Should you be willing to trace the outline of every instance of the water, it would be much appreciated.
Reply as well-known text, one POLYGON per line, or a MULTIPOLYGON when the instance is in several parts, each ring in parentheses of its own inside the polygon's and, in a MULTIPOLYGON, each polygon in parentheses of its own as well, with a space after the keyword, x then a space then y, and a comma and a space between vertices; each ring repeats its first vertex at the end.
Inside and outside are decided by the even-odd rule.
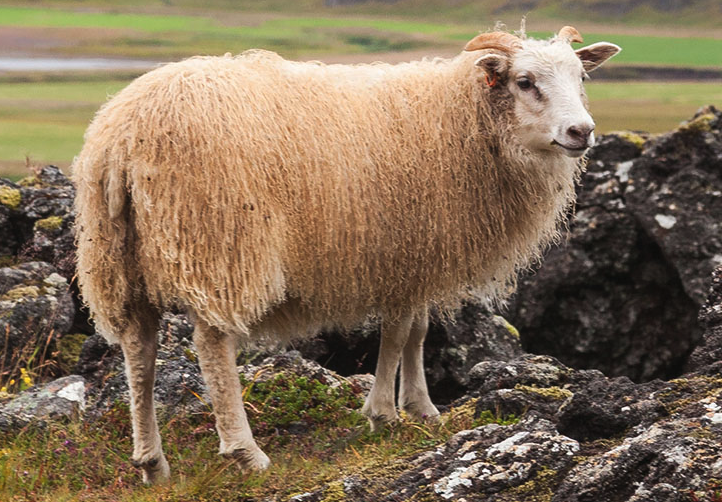
POLYGON ((89 70, 136 70, 149 69, 158 66, 159 62, 140 60, 119 59, 101 58, 56 58, 42 57, 38 58, 24 57, 0 57, 0 72, 25 71, 66 71, 89 70))

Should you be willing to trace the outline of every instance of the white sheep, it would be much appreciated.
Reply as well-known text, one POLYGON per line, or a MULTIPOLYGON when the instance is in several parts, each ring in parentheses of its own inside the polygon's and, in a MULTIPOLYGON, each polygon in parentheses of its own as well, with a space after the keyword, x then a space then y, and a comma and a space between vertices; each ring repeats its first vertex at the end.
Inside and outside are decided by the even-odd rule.
POLYGON ((215 412, 221 454, 236 454, 247 468, 264 469, 270 461, 255 443, 244 412, 235 359, 238 342, 283 341, 312 335, 325 327, 352 327, 373 313, 382 317, 382 337, 375 382, 363 409, 373 428, 396 418, 394 382, 401 361, 399 405, 416 418, 435 418, 439 413, 428 397, 423 368, 422 345, 426 333, 428 304, 451 309, 473 287, 493 298, 503 298, 513 285, 516 271, 530 263, 557 234, 557 227, 574 198, 574 181, 581 169, 579 158, 595 139, 582 84, 583 76, 620 50, 616 45, 601 42, 574 52, 569 41, 581 41, 577 31, 567 26, 551 41, 538 41, 501 32, 479 34, 458 57, 393 65, 329 65, 291 62, 265 51, 249 51, 237 57, 202 57, 163 66, 137 79, 102 107, 86 132, 85 145, 75 161, 79 285, 100 333, 123 348, 131 396, 135 464, 142 466, 145 482, 156 482, 169 476, 154 412, 153 390, 159 311, 170 304, 187 308, 196 323, 194 339, 215 412))

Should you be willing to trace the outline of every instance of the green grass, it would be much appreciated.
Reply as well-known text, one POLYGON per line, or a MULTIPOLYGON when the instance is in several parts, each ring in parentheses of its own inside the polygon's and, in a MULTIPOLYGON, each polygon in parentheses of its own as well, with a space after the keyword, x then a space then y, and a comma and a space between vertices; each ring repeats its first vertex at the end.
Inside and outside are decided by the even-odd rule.
MULTIPOLYGON (((134 57, 171 58, 197 54, 219 54, 227 51, 238 52, 248 48, 261 47, 276 50, 289 57, 310 53, 355 53, 410 49, 430 44, 458 46, 475 35, 485 23, 452 24, 444 21, 432 22, 397 18, 371 17, 327 16, 328 10, 321 17, 272 15, 248 20, 239 12, 230 13, 228 19, 201 16, 112 12, 97 12, 0 6, 0 26, 66 29, 70 43, 54 50, 72 54, 103 54, 134 57), (107 29, 108 36, 83 39, 82 34, 85 29, 107 29)), ((682 38, 671 36, 627 35, 610 35, 602 33, 585 33, 585 42, 592 43, 603 40, 611 41, 623 47, 623 52, 614 59, 615 64, 622 63, 706 67, 722 67, 722 39, 700 37, 682 38)), ((531 33, 536 36, 548 37, 552 33, 531 33)))
MULTIPOLYGON (((610 61, 616 64, 654 65, 665 66, 698 67, 722 67, 722 39, 698 37, 694 38, 666 37, 659 36, 588 33, 583 33, 584 43, 578 47, 602 41, 613 42, 624 49, 610 61)), ((535 37, 542 38, 550 37, 550 33, 535 32, 529 34, 535 37)))
POLYGON ((722 86, 718 83, 619 82, 596 82, 592 81, 586 86, 590 101, 591 111, 597 123, 598 131, 605 132, 624 130, 637 130, 655 133, 665 132, 677 127, 681 121, 689 119, 700 106, 712 104, 722 108, 722 86))
POLYGON ((250 48, 261 47, 278 51, 290 57, 305 53, 358 53, 419 47, 433 40, 437 43, 453 43, 453 36, 457 36, 464 29, 453 25, 379 18, 330 17, 294 17, 272 16, 254 23, 232 25, 209 17, 198 16, 89 12, 0 6, 0 26, 9 26, 31 28, 66 28, 69 41, 76 41, 54 50, 67 53, 102 54, 152 58, 179 57, 194 54, 221 54, 227 51, 238 52, 250 48), (110 29, 108 37, 92 37, 88 40, 82 40, 82 29, 110 29))
POLYGON ((0 83, 0 166, 5 174, 22 175, 26 157, 37 164, 54 163, 66 168, 81 149, 84 131, 98 108, 110 95, 116 92, 126 85, 127 81, 107 80, 109 81, 70 82, 0 83))

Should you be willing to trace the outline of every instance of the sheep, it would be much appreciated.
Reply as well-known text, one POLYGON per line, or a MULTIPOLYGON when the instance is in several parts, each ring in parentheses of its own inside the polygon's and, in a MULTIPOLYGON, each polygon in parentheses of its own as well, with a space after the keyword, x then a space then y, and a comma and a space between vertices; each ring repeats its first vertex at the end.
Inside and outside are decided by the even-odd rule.
POLYGON ((429 305, 452 310, 471 290, 501 300, 513 289, 515 273, 540 257, 541 250, 558 236, 558 228, 574 199, 574 185, 594 136, 582 85, 583 77, 621 49, 613 44, 599 43, 574 51, 569 43, 582 41, 576 29, 567 27, 545 42, 498 31, 477 35, 457 57, 397 64, 341 65, 288 61, 271 52, 252 50, 235 57, 196 57, 157 68, 135 80, 101 108, 86 131, 84 146, 72 165, 77 197, 78 282, 98 331, 109 341, 121 343, 130 390, 135 463, 147 484, 169 479, 169 467, 163 453, 153 403, 156 332, 161 309, 172 305, 185 307, 195 322, 194 341, 214 409, 221 454, 236 456, 244 468, 262 470, 270 461, 255 443, 244 411, 235 358, 239 344, 289 341, 310 336, 328 327, 351 328, 374 314, 381 318, 382 336, 375 381, 362 410, 373 430, 396 418, 395 379, 400 364, 399 406, 414 417, 432 420, 440 414, 429 398, 424 375, 422 349, 429 305))

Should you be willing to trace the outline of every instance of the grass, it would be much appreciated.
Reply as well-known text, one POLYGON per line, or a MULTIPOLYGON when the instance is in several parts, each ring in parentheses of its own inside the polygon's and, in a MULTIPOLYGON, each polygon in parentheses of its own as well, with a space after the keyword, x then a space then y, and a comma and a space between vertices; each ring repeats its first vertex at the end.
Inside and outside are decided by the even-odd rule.
MULTIPOLYGON (((125 86, 128 80, 92 80, 33 82, 0 82, 0 175, 23 176, 26 157, 37 164, 52 163, 67 168, 82 146, 83 133, 97 108, 111 95, 125 86)), ((671 130, 684 120, 689 119, 698 107, 707 104, 722 105, 722 86, 716 83, 592 82, 587 87, 593 113, 601 133, 617 130, 643 130, 655 133, 671 130)))
POLYGON ((722 106, 722 86, 718 83, 607 82, 597 83, 592 80, 587 86, 591 109, 599 131, 603 133, 620 130, 635 130, 656 133, 666 132, 677 127, 681 121, 689 119, 698 108, 704 105, 713 104, 718 107, 722 106))
MULTIPOLYGON (((583 33, 584 45, 604 41, 613 42, 624 49, 610 61, 616 64, 625 64, 663 66, 696 67, 711 67, 718 68, 722 67, 722 39, 698 37, 684 38, 668 36, 633 35, 594 33, 583 33)), ((529 33, 538 38, 547 38, 550 33, 529 33)))
POLYGON ((17 176, 23 174, 26 156, 36 163, 54 163, 66 168, 81 148, 84 131, 96 110, 108 97, 126 85, 128 81, 106 80, 108 81, 0 83, 0 168, 6 174, 17 176))
MULTIPOLYGON (((275 50, 288 57, 297 57, 307 54, 351 54, 412 49, 432 44, 436 46, 460 47, 463 42, 473 37, 484 24, 472 23, 453 24, 443 21, 432 22, 399 18, 371 17, 328 16, 329 10, 324 11, 325 16, 290 16, 279 14, 251 17, 240 12, 232 12, 224 19, 210 16, 167 15, 121 12, 97 12, 5 6, 0 6, 0 25, 27 28, 47 28, 64 30, 65 41, 48 50, 69 54, 92 54, 169 59, 196 54, 221 54, 227 51, 238 52, 248 48, 259 47, 275 50), (104 35, 82 36, 104 30, 104 35)), ((584 34, 588 43, 604 40, 613 41, 625 49, 614 62, 621 63, 710 67, 722 67, 722 39, 705 37, 685 38, 662 36, 594 33, 584 34)), ((546 38, 552 33, 531 33, 546 38)))
POLYGON ((475 419, 473 402, 445 413, 438 424, 431 425, 404 420, 376 434, 370 433, 365 419, 358 412, 362 397, 359 390, 346 385, 333 389, 319 381, 283 374, 266 383, 247 386, 246 407, 257 440, 273 461, 269 470, 260 474, 246 474, 239 471, 232 460, 217 456, 218 440, 210 410, 190 415, 175 414, 162 422, 161 430, 166 454, 173 472, 171 483, 157 487, 143 487, 137 470, 130 465, 131 427, 127 404, 118 403, 97 421, 75 421, 67 423, 50 423, 46 428, 28 427, 17 433, 0 436, 0 499, 6 501, 185 501, 197 500, 214 501, 259 499, 272 496, 282 500, 351 474, 377 482, 393 474, 394 468, 415 453, 428 450, 444 442, 456 432, 492 422, 504 425, 516 422, 514 417, 502 419, 487 411, 475 419), (303 421, 305 432, 290 432, 291 421, 303 421))

